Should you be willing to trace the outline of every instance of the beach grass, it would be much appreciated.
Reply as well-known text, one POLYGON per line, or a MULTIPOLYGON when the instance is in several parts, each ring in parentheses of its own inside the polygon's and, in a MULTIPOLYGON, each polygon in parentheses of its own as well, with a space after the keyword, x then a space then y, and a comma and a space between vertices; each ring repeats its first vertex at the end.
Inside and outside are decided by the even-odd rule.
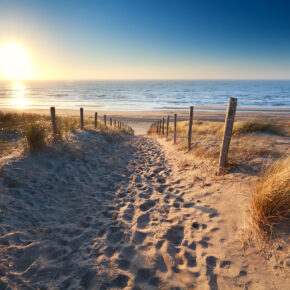
MULTIPOLYGON (((235 121, 227 165, 228 168, 237 166, 256 157, 267 157, 276 159, 283 154, 278 150, 269 146, 269 142, 265 142, 265 138, 261 138, 260 134, 269 139, 271 138, 270 134, 280 136, 289 136, 289 132, 290 122, 284 121, 271 121, 257 119, 253 120, 235 121)), ((224 129, 224 122, 216 121, 205 121, 197 120, 193 122, 192 135, 192 148, 191 153, 200 158, 205 158, 210 159, 214 164, 218 162, 219 155, 224 129)), ((188 121, 179 121, 177 124, 177 148, 181 150, 187 150, 188 121)), ((173 140, 174 124, 171 122, 168 129, 169 133, 168 141, 173 140)), ((152 127, 147 131, 147 135, 156 134, 156 127, 152 127)))
POLYGON ((290 157, 288 157, 279 159, 272 164, 265 167, 257 184, 256 190, 251 202, 251 212, 253 221, 260 233, 272 233, 273 227, 281 222, 281 221, 290 219, 290 170, 289 166, 290 162, 290 157))
POLYGON ((270 120, 247 120, 243 121, 239 121, 235 122, 233 130, 233 135, 236 136, 240 136, 245 134, 254 133, 265 133, 278 135, 283 136, 287 136, 288 134, 287 125, 284 121, 284 123, 270 120))
MULTIPOLYGON (((73 132, 80 129, 80 124, 79 117, 61 116, 57 116, 56 122, 57 126, 57 135, 53 136, 52 124, 51 123, 50 116, 38 114, 6 112, 0 112, 0 156, 8 154, 17 148, 25 148, 32 151, 34 150, 38 150, 54 141, 63 141, 73 132)), ((119 134, 135 134, 132 129, 117 128, 104 125, 103 121, 98 121, 97 130, 102 133, 119 134)), ((94 118, 90 117, 84 117, 84 126, 86 130, 94 130, 94 118)))

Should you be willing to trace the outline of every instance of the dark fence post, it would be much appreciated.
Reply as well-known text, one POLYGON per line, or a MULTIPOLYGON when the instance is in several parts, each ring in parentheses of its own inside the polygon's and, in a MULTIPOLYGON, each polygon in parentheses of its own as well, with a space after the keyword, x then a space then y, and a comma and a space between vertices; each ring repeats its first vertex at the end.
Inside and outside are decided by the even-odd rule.
POLYGON ((104 115, 104 125, 106 128, 106 115, 104 115))
POLYGON ((175 112, 174 117, 174 145, 176 142, 176 136, 177 122, 177 115, 175 112))
POLYGON ((98 114, 99 113, 95 112, 95 129, 97 129, 97 124, 98 114))
POLYGON ((112 118, 110 118, 110 125, 112 128, 112 118))
POLYGON ((84 112, 83 108, 80 108, 80 126, 82 131, 84 128, 84 116, 83 112, 84 112))
POLYGON ((162 122, 162 136, 164 136, 164 129, 165 119, 163 117, 162 122))
POLYGON ((188 150, 191 150, 191 145, 192 131, 193 115, 193 106, 190 106, 190 113, 189 120, 188 135, 188 150))
POLYGON ((170 118, 168 114, 167 121, 166 133, 166 137, 168 137, 169 133, 169 118, 170 118))
POLYGON ((55 141, 57 138, 57 129, 56 120, 55 107, 51 107, 50 109, 51 117, 52 126, 53 132, 53 137, 55 141))
POLYGON ((228 100, 228 104, 225 122, 223 140, 220 153, 219 165, 218 174, 220 175, 225 173, 226 171, 226 165, 229 149, 231 139, 232 135, 232 131, 234 122, 237 105, 237 99, 235 98, 229 98, 228 100))

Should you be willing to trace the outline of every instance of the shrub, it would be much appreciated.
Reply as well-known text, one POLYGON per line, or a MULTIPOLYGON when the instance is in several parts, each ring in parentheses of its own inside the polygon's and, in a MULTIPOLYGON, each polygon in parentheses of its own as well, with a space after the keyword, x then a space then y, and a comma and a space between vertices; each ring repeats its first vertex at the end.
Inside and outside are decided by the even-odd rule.
POLYGON ((28 146, 30 150, 36 150, 41 148, 45 146, 46 142, 46 132, 45 127, 41 124, 37 123, 33 123, 31 124, 26 126, 25 130, 24 131, 28 146))
POLYGON ((270 166, 266 167, 257 185, 256 191, 252 198, 251 208, 253 221, 257 225, 258 229, 264 232, 272 232, 273 225, 280 223, 284 219, 290 219, 290 170, 289 166, 290 162, 290 157, 279 159, 270 166))

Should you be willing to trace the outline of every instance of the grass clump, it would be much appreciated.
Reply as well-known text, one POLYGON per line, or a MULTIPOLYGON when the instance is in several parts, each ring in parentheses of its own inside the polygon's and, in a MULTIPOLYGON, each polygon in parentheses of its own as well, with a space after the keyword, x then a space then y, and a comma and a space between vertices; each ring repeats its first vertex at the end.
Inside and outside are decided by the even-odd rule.
POLYGON ((34 123, 27 125, 24 131, 25 136, 28 146, 29 149, 32 150, 37 150, 43 148, 46 144, 46 130, 44 126, 42 124, 38 123, 34 123))
POLYGON ((290 170, 289 166, 290 162, 290 156, 285 158, 279 159, 270 166, 266 167, 257 185, 256 191, 252 198, 251 207, 252 216, 254 223, 259 231, 263 233, 272 233, 273 226, 280 223, 282 220, 290 218, 290 170))
POLYGON ((245 121, 236 121, 234 125, 233 131, 233 135, 235 136, 239 136, 244 134, 253 133, 267 133, 279 135, 284 136, 286 135, 286 131, 282 123, 281 122, 279 123, 274 121, 262 120, 247 120, 245 121))

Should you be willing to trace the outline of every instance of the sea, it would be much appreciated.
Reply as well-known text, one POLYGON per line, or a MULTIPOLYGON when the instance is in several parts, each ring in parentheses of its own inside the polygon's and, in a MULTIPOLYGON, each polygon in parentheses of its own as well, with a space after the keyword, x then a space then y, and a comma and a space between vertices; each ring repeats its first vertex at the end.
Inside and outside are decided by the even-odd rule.
POLYGON ((238 106, 240 107, 264 109, 268 111, 271 109, 285 111, 285 108, 290 108, 290 80, 198 80, 138 81, 101 81, 0 81, 0 108, 29 109, 47 109, 52 106, 54 106, 59 109, 77 109, 81 107, 88 110, 101 110, 124 111, 131 110, 135 111, 154 110, 180 110, 193 106, 213 108, 218 107, 225 107, 229 97, 233 97, 238 98, 238 106))

